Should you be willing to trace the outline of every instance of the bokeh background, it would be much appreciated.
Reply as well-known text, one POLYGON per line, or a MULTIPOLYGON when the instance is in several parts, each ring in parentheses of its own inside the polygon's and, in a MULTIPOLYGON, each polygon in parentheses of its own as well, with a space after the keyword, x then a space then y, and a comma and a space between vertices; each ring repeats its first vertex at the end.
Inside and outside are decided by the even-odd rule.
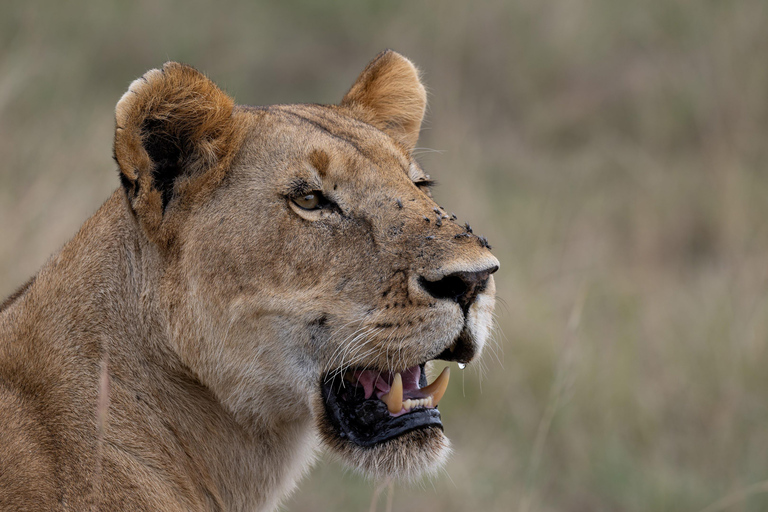
MULTIPOLYGON (((448 511, 768 511, 768 28, 768 3, 763 0, 703 1, 650 0, 364 1, 170 1, 96 2, 4 0, 0 6, 0 296, 9 295, 76 231, 119 184, 111 153, 114 105, 134 77, 173 58, 201 68, 240 103, 337 102, 369 60, 384 48, 394 48, 418 63, 430 90, 430 109, 419 146, 421 162, 438 181, 437 200, 489 238, 502 265, 497 275, 499 330, 483 361, 455 372, 441 410, 456 453, 438 478, 394 487, 393 510, 448 511)), ((283 508, 289 511, 368 511, 376 487, 324 457, 283 508)), ((387 490, 378 497, 379 510, 386 508, 387 490)))

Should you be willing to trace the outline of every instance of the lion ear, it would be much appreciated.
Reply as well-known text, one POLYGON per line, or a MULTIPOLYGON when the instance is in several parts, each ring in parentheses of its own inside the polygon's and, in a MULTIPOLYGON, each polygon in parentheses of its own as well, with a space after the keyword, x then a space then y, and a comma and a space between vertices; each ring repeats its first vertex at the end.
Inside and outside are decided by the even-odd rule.
POLYGON ((136 212, 152 224, 159 224, 169 204, 190 188, 191 182, 221 167, 233 151, 232 145, 235 128, 232 119, 234 102, 203 74, 188 66, 168 61, 161 70, 155 69, 149 71, 131 84, 116 106, 116 128, 114 144, 115 158, 120 168, 121 181, 136 212))
POLYGON ((356 116, 382 130, 400 142, 410 151, 415 147, 426 108, 426 91, 419 78, 419 72, 410 60, 391 50, 386 50, 380 54, 368 65, 342 100, 341 105, 355 110, 356 116))

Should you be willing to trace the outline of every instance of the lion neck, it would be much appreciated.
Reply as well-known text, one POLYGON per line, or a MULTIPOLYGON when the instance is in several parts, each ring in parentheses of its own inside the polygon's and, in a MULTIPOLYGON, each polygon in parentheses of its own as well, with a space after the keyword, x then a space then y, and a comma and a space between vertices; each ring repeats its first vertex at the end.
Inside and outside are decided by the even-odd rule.
MULTIPOLYGON (((245 419, 236 417, 180 358, 170 342, 167 315, 158 308, 158 251, 146 239, 119 189, 40 272, 34 283, 17 304, 20 328, 34 331, 37 343, 46 345, 47 357, 60 361, 63 368, 55 368, 54 386, 70 386, 69 404, 82 418, 95 418, 83 426, 82 455, 93 460, 95 443, 99 444, 100 467, 113 466, 147 492, 165 494, 165 487, 178 489, 188 502, 206 508, 270 510, 293 488, 313 458, 316 441, 310 418, 272 421, 256 415, 245 419), (95 415, 98 392, 99 370, 105 362, 108 368, 108 404, 103 441, 96 441, 95 415), (142 472, 128 472, 128 467, 141 464, 142 472), (90 383, 90 389, 81 389, 83 381, 90 383), (141 475, 154 475, 143 480, 141 475)), ((101 486, 104 497, 120 491, 101 486)), ((83 471, 72 465, 71 474, 83 471)))

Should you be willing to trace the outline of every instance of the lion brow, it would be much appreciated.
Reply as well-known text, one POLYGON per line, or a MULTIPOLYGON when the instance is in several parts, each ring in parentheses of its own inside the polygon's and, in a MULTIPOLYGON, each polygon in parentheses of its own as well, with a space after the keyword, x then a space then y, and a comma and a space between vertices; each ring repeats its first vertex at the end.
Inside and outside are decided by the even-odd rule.
POLYGON ((362 156, 368 159, 369 158, 359 145, 352 141, 336 133, 329 127, 316 120, 295 112, 280 109, 280 112, 291 116, 301 121, 309 124, 337 140, 353 148, 362 156))

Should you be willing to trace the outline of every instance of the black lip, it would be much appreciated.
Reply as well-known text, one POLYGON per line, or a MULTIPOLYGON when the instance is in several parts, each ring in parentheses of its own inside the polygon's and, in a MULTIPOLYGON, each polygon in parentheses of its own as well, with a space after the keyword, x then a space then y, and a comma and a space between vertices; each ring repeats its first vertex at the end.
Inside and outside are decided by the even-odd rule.
MULTIPOLYGON (((335 429, 339 437, 364 447, 370 447, 382 442, 387 441, 414 430, 431 427, 443 428, 439 411, 435 408, 418 408, 397 417, 391 416, 385 403, 374 396, 366 400, 362 387, 353 385, 338 378, 339 382, 328 382, 324 379, 321 385, 321 391, 327 417, 335 429)), ((422 366, 421 387, 425 386, 427 381, 422 366)))
POLYGON ((444 350, 433 359, 440 360, 451 362, 468 363, 474 359, 476 355, 476 348, 473 342, 465 321, 465 325, 460 333, 454 341, 451 347, 444 350))

